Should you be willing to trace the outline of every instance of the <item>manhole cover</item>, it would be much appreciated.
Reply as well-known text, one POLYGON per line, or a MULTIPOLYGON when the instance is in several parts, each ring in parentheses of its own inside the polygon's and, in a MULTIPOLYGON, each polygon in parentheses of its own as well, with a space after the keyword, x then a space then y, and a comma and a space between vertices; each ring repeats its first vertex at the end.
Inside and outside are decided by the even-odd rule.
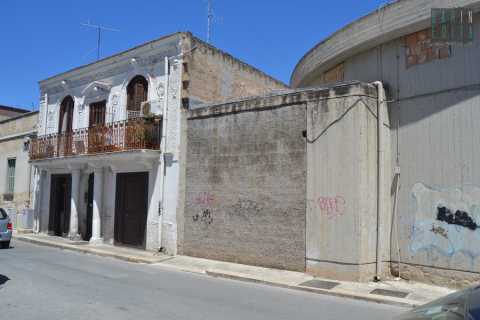
POLYGON ((339 283, 338 282, 334 282, 318 280, 312 280, 299 284, 302 286, 304 286, 318 288, 330 290, 339 285, 339 283))
POLYGON ((380 289, 376 289, 370 292, 372 294, 387 296, 400 298, 404 298, 410 293, 406 292, 392 290, 380 289))

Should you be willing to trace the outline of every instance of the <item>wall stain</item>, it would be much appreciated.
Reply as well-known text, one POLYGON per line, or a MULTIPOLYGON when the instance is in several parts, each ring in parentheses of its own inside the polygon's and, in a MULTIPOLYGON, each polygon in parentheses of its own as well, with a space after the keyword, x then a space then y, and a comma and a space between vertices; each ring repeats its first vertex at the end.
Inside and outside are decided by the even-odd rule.
POLYGON ((443 237, 446 239, 448 239, 448 231, 444 229, 444 228, 440 226, 435 226, 433 223, 432 225, 432 229, 430 231, 443 237))

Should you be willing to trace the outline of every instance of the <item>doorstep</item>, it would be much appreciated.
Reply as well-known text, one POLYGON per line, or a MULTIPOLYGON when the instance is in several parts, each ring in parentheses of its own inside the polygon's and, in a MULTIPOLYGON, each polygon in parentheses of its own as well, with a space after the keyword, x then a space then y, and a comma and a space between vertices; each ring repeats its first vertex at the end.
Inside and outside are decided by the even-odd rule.
POLYGON ((172 258, 172 257, 161 253, 153 252, 137 249, 127 248, 104 244, 102 245, 92 245, 85 241, 73 241, 66 238, 41 234, 23 234, 14 232, 13 239, 28 242, 40 245, 49 246, 68 250, 97 255, 105 257, 109 257, 131 262, 151 264, 161 262, 172 258))

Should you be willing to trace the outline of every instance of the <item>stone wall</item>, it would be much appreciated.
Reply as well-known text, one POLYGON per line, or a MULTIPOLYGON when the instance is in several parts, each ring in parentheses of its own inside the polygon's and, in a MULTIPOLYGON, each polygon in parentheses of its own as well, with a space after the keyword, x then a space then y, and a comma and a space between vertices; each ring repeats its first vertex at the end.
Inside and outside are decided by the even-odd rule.
POLYGON ((190 55, 186 55, 184 61, 187 65, 187 75, 184 79, 184 87, 185 93, 183 96, 188 97, 190 107, 195 107, 205 103, 220 103, 235 98, 256 96, 265 94, 273 90, 286 89, 286 85, 255 68, 243 62, 220 50, 213 47, 194 37, 191 37, 191 43, 188 48, 193 50, 190 55))
POLYGON ((306 176, 305 139, 302 134, 305 129, 305 106, 299 101, 288 103, 281 96, 271 100, 261 98, 220 106, 189 111, 188 130, 186 185, 186 203, 184 224, 183 253, 187 255, 292 270, 305 271, 305 200, 306 176))

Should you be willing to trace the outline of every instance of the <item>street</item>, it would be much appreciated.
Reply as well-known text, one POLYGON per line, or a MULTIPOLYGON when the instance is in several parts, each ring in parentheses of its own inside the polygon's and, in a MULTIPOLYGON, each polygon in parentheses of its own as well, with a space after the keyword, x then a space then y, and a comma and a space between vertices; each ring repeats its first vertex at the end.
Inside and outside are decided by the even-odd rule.
POLYGON ((0 308, 3 319, 70 319, 262 319, 389 319, 405 310, 397 307, 272 287, 264 285, 221 279, 185 272, 174 271, 160 266, 136 264, 100 257, 29 244, 17 241, 12 243, 13 248, 0 251, 0 308))

